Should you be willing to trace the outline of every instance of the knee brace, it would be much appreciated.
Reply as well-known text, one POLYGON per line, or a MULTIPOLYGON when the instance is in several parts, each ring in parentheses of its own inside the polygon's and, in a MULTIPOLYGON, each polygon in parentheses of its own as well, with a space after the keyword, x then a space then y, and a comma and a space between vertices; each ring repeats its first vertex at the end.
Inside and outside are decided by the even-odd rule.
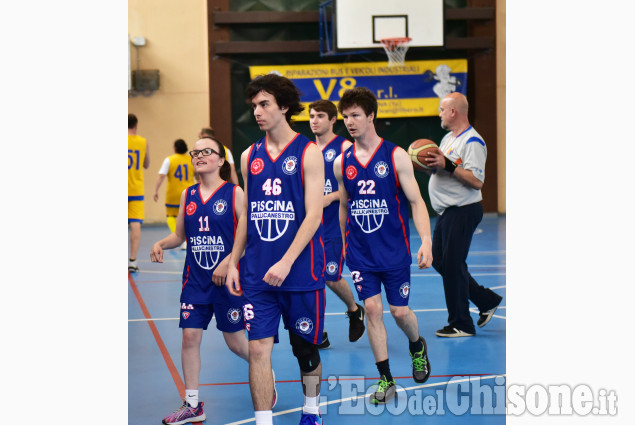
POLYGON ((297 358, 301 371, 307 373, 314 371, 320 364, 320 358, 319 351, 316 345, 310 343, 300 336, 289 330, 290 342, 294 356, 297 358))

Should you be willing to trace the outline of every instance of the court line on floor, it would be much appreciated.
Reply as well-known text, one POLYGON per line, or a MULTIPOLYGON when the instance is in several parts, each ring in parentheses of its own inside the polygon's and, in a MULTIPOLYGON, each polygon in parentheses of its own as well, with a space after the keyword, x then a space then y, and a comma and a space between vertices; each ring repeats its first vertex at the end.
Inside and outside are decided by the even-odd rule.
MULTIPOLYGON (((463 382, 469 382, 471 378, 461 380, 447 381, 436 383, 420 385, 404 388, 398 388, 395 392, 404 392, 410 390, 432 387, 451 384, 457 384, 463 382)), ((353 401, 371 396, 371 394, 356 396, 320 403, 319 406, 323 406, 332 404, 336 404, 349 401, 353 401)), ((278 416, 290 413, 301 411, 302 407, 291 409, 273 413, 273 416, 278 416)), ((238 425, 246 423, 255 422, 255 417, 253 418, 247 419, 226 424, 227 425, 238 425)), ((501 374, 499 375, 494 375, 481 377, 482 380, 489 379, 494 379, 498 377, 506 377, 506 374, 501 374)))
MULTIPOLYGON (((173 318, 155 318, 133 319, 128 319, 129 322, 159 321, 162 320, 179 320, 179 317, 175 317, 173 318)), ((421 312, 440 312, 447 311, 447 308, 440 308, 436 309, 412 309, 412 311, 416 313, 421 312)), ((324 314, 327 316, 334 316, 339 315, 343 316, 347 313, 341 312, 329 312, 324 314)), ((390 310, 386 310, 382 312, 385 314, 390 314, 390 310)), ((478 313, 478 310, 470 309, 471 313, 472 312, 478 313)), ((505 306, 499 306, 498 309, 505 309, 505 306)), ((494 315, 493 317, 505 318, 506 317, 494 315)))
POLYGON ((182 396, 185 392, 185 387, 183 382, 157 329, 134 280, 130 272, 128 274, 128 280, 133 291, 149 326, 168 369, 176 385, 178 393, 182 396))

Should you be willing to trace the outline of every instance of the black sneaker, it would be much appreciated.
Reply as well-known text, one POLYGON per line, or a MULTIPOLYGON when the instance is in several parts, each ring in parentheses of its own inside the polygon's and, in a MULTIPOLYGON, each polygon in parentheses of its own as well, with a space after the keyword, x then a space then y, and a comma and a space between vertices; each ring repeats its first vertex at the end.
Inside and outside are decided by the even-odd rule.
POLYGON ((446 326, 442 329, 436 331, 436 335, 440 337, 467 337, 474 336, 474 333, 469 333, 458 329, 448 325, 449 326, 446 326))
POLYGON ((420 336, 419 340, 423 342, 423 348, 421 351, 414 353, 410 352, 412 363, 413 378, 415 382, 420 383, 426 382, 430 375, 431 371, 427 350, 427 346, 426 342, 424 338, 420 336))
POLYGON ((498 307, 501 301, 499 301, 497 305, 483 313, 479 312, 479 318, 477 322, 478 327, 482 327, 486 325, 490 321, 498 307))
POLYGON ((360 339, 364 335, 365 331, 364 319, 365 315, 365 309, 361 305, 357 304, 358 309, 354 312, 345 312, 350 321, 349 326, 349 341, 354 342, 360 339))
POLYGON ((328 339, 328 335, 326 331, 323 332, 323 334, 322 341, 323 342, 317 345, 318 349, 325 349, 329 347, 330 345, 330 343, 328 339))
POLYGON ((388 382, 386 377, 383 374, 380 379, 377 383, 377 388, 375 392, 371 395, 370 400, 371 403, 376 405, 379 404, 384 404, 390 399, 394 398, 396 390, 396 385, 394 379, 392 381, 388 382))

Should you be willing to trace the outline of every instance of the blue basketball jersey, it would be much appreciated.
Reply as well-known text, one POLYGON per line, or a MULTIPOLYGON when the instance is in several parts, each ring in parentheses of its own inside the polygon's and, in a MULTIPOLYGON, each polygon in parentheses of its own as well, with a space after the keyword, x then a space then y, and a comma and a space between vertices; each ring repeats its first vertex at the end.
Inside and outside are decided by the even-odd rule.
POLYGON ((386 271, 409 266, 412 262, 409 244, 409 224, 408 201, 399 184, 394 165, 393 154, 397 146, 383 139, 367 164, 363 165, 356 159, 354 145, 348 148, 343 155, 342 160, 343 184, 348 193, 348 213, 346 227, 346 262, 351 270, 386 271))
POLYGON ((243 288, 255 288, 286 291, 306 291, 324 288, 324 249, 321 224, 305 248, 293 264, 287 277, 280 287, 272 287, 262 280, 269 268, 281 259, 293 241, 305 216, 303 163, 306 149, 311 141, 299 133, 282 151, 277 158, 271 158, 266 148, 266 136, 252 145, 249 152, 247 187, 248 194, 247 219, 247 239, 244 257, 240 261, 240 283, 243 288))
POLYGON ((194 304, 225 303, 229 304, 229 297, 236 298, 231 296, 225 286, 218 287, 212 281, 212 276, 215 269, 224 258, 231 253, 237 223, 235 218, 234 201, 236 186, 226 181, 207 199, 201 199, 200 184, 192 185, 187 189, 185 201, 184 223, 187 246, 187 250, 183 273, 183 284, 180 302, 194 304))
MULTIPOLYGON (((325 174, 324 195, 338 191, 338 183, 333 170, 333 163, 336 157, 342 153, 342 145, 348 140, 341 136, 337 136, 327 144, 322 151, 325 165, 325 174)), ((339 201, 334 201, 324 209, 323 214, 324 235, 325 239, 341 239, 341 232, 339 222, 339 201)))

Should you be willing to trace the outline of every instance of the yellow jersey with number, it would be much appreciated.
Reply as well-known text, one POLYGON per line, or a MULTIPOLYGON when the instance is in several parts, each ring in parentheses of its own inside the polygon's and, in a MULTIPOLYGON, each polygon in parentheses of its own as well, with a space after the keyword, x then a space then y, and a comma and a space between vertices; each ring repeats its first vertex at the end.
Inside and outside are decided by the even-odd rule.
POLYGON ((145 159, 147 147, 147 143, 146 139, 138 135, 128 135, 128 194, 129 200, 143 200, 144 192, 144 172, 143 164, 145 159), (130 199, 130 197, 134 197, 139 199, 130 199))
POLYGON ((169 208, 178 208, 180 203, 180 198, 183 190, 194 184, 194 171, 190 155, 186 153, 187 154, 175 154, 168 157, 170 164, 167 175, 167 185, 165 206, 169 208))

